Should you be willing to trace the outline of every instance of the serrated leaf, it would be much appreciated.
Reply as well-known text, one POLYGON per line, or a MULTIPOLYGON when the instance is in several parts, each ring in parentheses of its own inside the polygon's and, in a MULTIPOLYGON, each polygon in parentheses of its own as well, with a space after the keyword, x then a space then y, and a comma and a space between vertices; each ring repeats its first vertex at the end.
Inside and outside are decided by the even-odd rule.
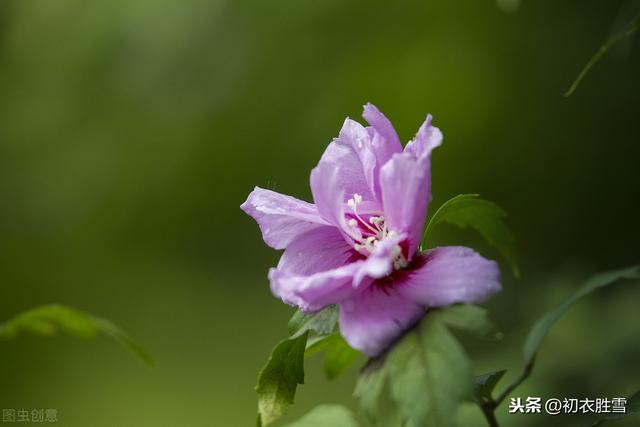
POLYGON ((307 331, 312 331, 319 335, 328 335, 335 331, 337 327, 338 317, 338 306, 332 305, 316 313, 310 314, 304 314, 298 309, 294 314, 290 320, 288 326, 289 336, 298 336, 307 331))
POLYGON ((442 222, 447 222, 462 228, 470 227, 478 231, 490 244, 494 246, 509 263, 512 269, 514 276, 519 277, 520 274, 515 254, 515 239, 505 222, 506 212, 492 202, 482 199, 476 194, 462 194, 450 199, 441 206, 430 219, 426 227, 421 244, 421 248, 427 242, 434 228, 442 222))
POLYGON ((434 425, 443 427, 455 425, 455 416, 459 403, 471 393, 471 368, 470 363, 461 346, 440 320, 436 317, 438 313, 431 313, 415 332, 407 335, 388 357, 390 386, 393 399, 398 403, 404 416, 415 426, 434 425))
POLYGON ((377 402, 381 399, 384 387, 387 380, 387 371, 384 367, 384 359, 371 359, 363 369, 358 378, 354 392, 354 396, 359 400, 359 405, 361 410, 368 418, 372 420, 377 418, 379 406, 377 402))
POLYGON ((308 334, 308 330, 300 335, 284 340, 277 344, 273 350, 266 364, 259 373, 256 389, 258 396, 258 426, 267 426, 282 416, 294 401, 297 385, 304 383, 304 355, 308 334))
POLYGON ((350 410, 340 405, 319 405, 313 409, 297 421, 286 425, 286 427, 357 427, 358 425, 356 420, 350 410))
POLYGON ((36 307, 19 314, 13 318, 0 325, 0 339, 10 339, 24 332, 28 332, 40 335, 52 335, 58 332, 64 332, 82 338, 92 338, 102 333, 122 344, 129 349, 149 365, 153 365, 152 359, 147 352, 128 335, 116 325, 110 321, 70 307, 55 304, 36 307))
POLYGON ((415 426, 432 425, 440 427, 456 426, 456 414, 460 403, 472 393, 472 379, 471 364, 464 350, 451 332, 450 328, 469 330, 473 333, 487 328, 477 328, 477 324, 487 324, 484 311, 474 306, 461 305, 447 308, 430 310, 420 324, 406 334, 389 352, 383 361, 373 361, 367 372, 363 372, 356 388, 356 393, 363 411, 372 418, 378 417, 381 400, 388 394, 391 401, 397 405, 400 415, 399 419, 415 426))
POLYGON ((583 297, 598 289, 612 284, 622 280, 640 280, 640 265, 632 267, 603 273, 596 275, 591 278, 570 297, 555 308, 544 315, 534 324, 526 339, 523 350, 525 366, 531 364, 543 340, 559 318, 577 301, 583 297))
POLYGON ((381 427, 395 427, 402 426, 404 422, 397 404, 391 398, 387 381, 388 373, 384 366, 384 359, 378 358, 369 361, 362 371, 358 378, 354 392, 354 396, 358 401, 361 412, 373 425, 381 427))
POLYGON ((496 371, 487 373, 475 377, 474 381, 473 392, 474 400, 480 404, 485 401, 491 401, 493 391, 500 380, 507 371, 505 370, 496 371))

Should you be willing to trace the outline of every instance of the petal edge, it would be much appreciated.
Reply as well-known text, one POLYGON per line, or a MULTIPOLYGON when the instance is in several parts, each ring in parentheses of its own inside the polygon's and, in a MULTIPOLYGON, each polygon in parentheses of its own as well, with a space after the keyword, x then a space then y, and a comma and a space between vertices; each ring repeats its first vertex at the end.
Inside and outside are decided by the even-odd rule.
POLYGON ((499 267, 495 261, 487 260, 470 248, 452 246, 438 248, 419 254, 414 262, 418 265, 415 270, 409 272, 395 283, 395 287, 402 296, 423 305, 433 307, 450 305, 456 303, 481 303, 497 292, 501 290, 499 267))

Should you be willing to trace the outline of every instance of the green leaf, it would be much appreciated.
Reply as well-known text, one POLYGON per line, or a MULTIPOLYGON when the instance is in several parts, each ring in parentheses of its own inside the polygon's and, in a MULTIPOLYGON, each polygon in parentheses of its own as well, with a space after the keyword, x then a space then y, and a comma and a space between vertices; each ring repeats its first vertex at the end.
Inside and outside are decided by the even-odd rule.
POLYGON ((350 410, 340 405, 319 405, 313 409, 296 422, 286 425, 286 427, 325 427, 329 426, 334 427, 357 427, 358 424, 350 410))
POLYGON ((152 366, 154 362, 152 358, 143 347, 142 347, 120 328, 116 325, 107 319, 93 317, 93 321, 99 330, 106 335, 119 342, 136 354, 148 365, 152 366))
POLYGON ((369 419, 374 420, 378 418, 378 413, 379 407, 378 403, 382 398, 383 392, 387 378, 387 371, 384 367, 384 359, 379 358, 370 360, 364 368, 358 378, 354 392, 354 396, 358 399, 360 408, 369 419))
POLYGON ((289 321, 288 330, 290 338, 283 340, 274 348, 268 361, 259 374, 256 389, 258 396, 258 425, 269 425, 285 413, 289 405, 293 404, 297 386, 304 383, 304 357, 324 349, 327 354, 325 358, 325 373, 330 378, 334 378, 353 361, 350 351, 354 350, 343 348, 337 337, 342 338, 336 333, 338 317, 338 306, 330 306, 314 314, 305 314, 297 310, 289 321))
POLYGON ((290 336, 298 336, 307 331, 312 331, 319 335, 328 335, 335 331, 337 327, 338 317, 338 306, 332 305, 316 313, 310 314, 305 314, 298 310, 293 315, 289 322, 288 328, 290 336))
POLYGON ((437 311, 443 322, 454 329, 468 332, 479 337, 486 337, 494 330, 494 326, 487 316, 487 310, 479 306, 470 304, 457 304, 437 311))
POLYGON ((307 343, 307 347, 305 353, 305 357, 309 357, 317 353, 324 351, 325 355, 323 369, 327 379, 332 380, 338 377, 342 372, 356 361, 360 353, 349 346, 339 332, 335 332, 325 336, 310 338, 307 343))
POLYGON ((473 396, 475 401, 480 404, 486 401, 491 401, 493 391, 500 380, 506 372, 506 370, 500 370, 483 374, 475 377, 473 389, 473 396))
POLYGON ((618 282, 622 280, 636 280, 640 279, 640 265, 632 267, 603 273, 594 276, 590 279, 570 297, 555 308, 544 315, 535 323, 528 335, 525 342, 523 351, 525 365, 531 365, 542 342, 550 330, 561 316, 578 300, 583 297, 598 289, 618 282))
POLYGON ((426 227, 421 244, 421 248, 427 242, 434 228, 442 222, 447 222, 462 228, 470 227, 477 230, 486 240, 498 250, 511 266, 514 276, 519 277, 520 273, 515 255, 515 240, 505 221, 506 213, 497 205, 489 201, 482 199, 476 194, 463 194, 450 199, 441 206, 430 219, 426 227))
POLYGON ((284 414, 288 408, 294 401, 297 385, 304 383, 304 356, 307 339, 309 332, 305 331, 301 335, 284 340, 277 344, 273 350, 266 364, 259 373, 257 384, 255 388, 258 395, 258 426, 267 426, 284 414))
POLYGON ((629 416, 640 412, 640 391, 638 391, 631 396, 632 397, 627 398, 627 403, 625 407, 626 408, 625 413, 621 414, 609 414, 602 417, 598 420, 592 424, 592 427, 597 427, 608 421, 618 421, 623 419, 629 416))
POLYGON ((365 417, 373 424, 377 426, 383 426, 396 427, 404 425, 404 421, 402 415, 396 402, 392 400, 389 392, 388 379, 388 373, 384 366, 385 359, 383 357, 375 359, 371 359, 363 369, 357 381, 354 395, 358 400, 360 409, 365 417))
POLYGON ((637 16, 621 31, 609 38, 596 52, 590 59, 580 72, 570 87, 564 95, 566 97, 571 96, 591 69, 611 47, 623 39, 631 35, 640 28, 640 16, 637 16))
POLYGON ((314 336, 310 336, 307 341, 305 353, 305 358, 309 357, 326 350, 330 346, 331 342, 330 338, 333 334, 329 335, 324 335, 320 336, 316 335, 314 336))
POLYGON ((461 329, 473 332, 485 331, 488 324, 485 315, 485 311, 474 306, 460 305, 442 309, 430 310, 420 324, 406 334, 389 352, 383 362, 373 361, 371 366, 361 376, 355 391, 363 411, 371 418, 376 418, 379 414, 380 402, 388 395, 389 399, 397 405, 401 420, 405 420, 414 426, 432 425, 442 427, 455 426, 458 405, 472 394, 472 379, 471 364, 464 350, 451 332, 449 328, 461 329))
POLYGON ((325 356, 323 365, 325 376, 330 380, 337 378, 343 371, 354 363, 358 357, 360 353, 349 346, 340 334, 336 332, 328 337, 328 345, 325 351, 325 356))
POLYGON ((93 316, 85 312, 69 307, 58 305, 46 305, 30 309, 20 314, 0 325, 0 339, 10 339, 23 332, 27 332, 42 335, 53 335, 59 331, 83 338, 92 338, 102 333, 122 344, 133 352, 149 365, 153 365, 152 357, 128 335, 117 326, 109 320, 93 316))

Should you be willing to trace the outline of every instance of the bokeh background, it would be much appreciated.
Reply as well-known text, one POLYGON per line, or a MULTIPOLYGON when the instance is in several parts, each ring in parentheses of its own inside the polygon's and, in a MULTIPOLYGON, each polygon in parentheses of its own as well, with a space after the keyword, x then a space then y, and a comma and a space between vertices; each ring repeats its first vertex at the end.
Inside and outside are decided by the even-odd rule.
MULTIPOLYGON (((71 305, 114 320, 139 340, 156 358, 156 368, 149 369, 125 350, 104 337, 90 342, 63 336, 52 338, 24 336, 0 344, 0 408, 58 408, 59 426, 246 426, 255 424, 255 377, 274 343, 284 336, 291 310, 269 294, 266 272, 279 256, 263 244, 256 225, 238 209, 255 184, 309 200, 308 174, 347 116, 359 118, 364 102, 373 102, 390 117, 404 141, 411 138, 428 111, 446 136, 433 161, 433 208, 458 193, 477 192, 505 207, 517 239, 524 278, 515 281, 504 264, 505 290, 487 305, 505 338, 499 342, 469 342, 479 372, 508 367, 508 379, 518 374, 521 342, 535 318, 569 294, 588 273, 638 262, 640 198, 640 49, 632 36, 619 44, 594 68, 572 98, 561 96, 596 48, 640 10, 639 2, 605 1, 428 0, 362 1, 207 0, 157 1, 1 0, 0 11, 0 314, 2 320, 34 305, 55 302, 71 305)), ((640 388, 639 289, 622 284, 584 300, 566 316, 545 342, 533 377, 516 395, 552 397, 625 397, 640 388)), ((322 401, 356 406, 351 396, 357 368, 331 384, 322 377, 319 360, 312 360, 288 422, 322 401)), ((505 405, 497 414, 506 426, 586 425, 585 417, 508 416, 505 405)), ((490 258, 498 255, 472 232, 442 226, 432 244, 470 244, 490 258)), ((465 426, 485 425, 478 410, 464 407, 465 426)))

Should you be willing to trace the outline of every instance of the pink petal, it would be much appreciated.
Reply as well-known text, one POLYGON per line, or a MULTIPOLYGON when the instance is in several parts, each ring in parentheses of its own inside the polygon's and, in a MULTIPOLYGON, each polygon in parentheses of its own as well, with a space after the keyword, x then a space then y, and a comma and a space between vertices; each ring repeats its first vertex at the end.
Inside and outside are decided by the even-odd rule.
POLYGON ((241 206, 241 209, 256 220, 263 234, 264 241, 270 246, 276 249, 282 249, 286 247, 301 235, 315 228, 328 225, 328 222, 323 219, 314 205, 283 194, 256 187, 241 206))
MULTIPOLYGON (((350 146, 357 155, 360 161, 367 188, 366 193, 355 191, 363 196, 364 200, 368 200, 373 202, 377 202, 377 198, 375 192, 376 173, 377 173, 376 167, 377 161, 375 153, 373 150, 371 137, 368 131, 359 123, 350 119, 346 119, 338 137, 338 141, 350 146)), ((351 198, 354 194, 345 189, 347 198, 351 198)))
POLYGON ((338 137, 331 142, 323 154, 318 165, 331 165, 337 174, 334 191, 342 191, 345 197, 343 201, 352 197, 356 193, 361 195, 366 201, 376 201, 372 191, 373 174, 375 159, 370 147, 370 138, 368 133, 362 125, 350 119, 346 119, 338 137))
POLYGON ((369 357, 377 356, 390 346, 406 330, 418 321, 425 314, 422 306, 401 296, 390 287, 381 287, 373 284, 358 294, 340 304, 340 315, 339 320, 341 333, 347 342, 353 347, 361 351, 369 357))
POLYGON ((351 284, 354 273, 359 267, 355 263, 307 276, 301 276, 276 269, 270 269, 269 277, 273 294, 281 298, 283 302, 297 307, 306 313, 316 312, 330 305, 342 302, 353 294, 353 288, 351 284))
POLYGON ((421 240, 423 227, 427 211, 428 204, 431 198, 430 183, 431 179, 430 172, 430 158, 426 156, 416 159, 411 153, 396 154, 383 167, 380 174, 380 182, 386 225, 391 230, 408 235, 410 257, 415 253, 421 240))
POLYGON ((409 236, 409 252, 411 257, 421 241, 424 223, 431 198, 431 151, 442 143, 442 134, 439 129, 431 125, 432 118, 429 114, 421 126, 415 138, 407 144, 403 154, 396 154, 382 168, 380 172, 380 183, 383 206, 387 223, 390 228, 400 232, 406 232, 409 236))
POLYGON ((382 166, 396 153, 402 152, 402 146, 397 134, 390 121, 372 104, 366 104, 364 107, 363 116, 371 126, 367 130, 370 136, 370 146, 375 158, 375 166, 371 175, 373 193, 378 200, 381 200, 381 192, 379 178, 379 172, 382 166))
POLYGON ((309 275, 339 267, 363 258, 350 246, 343 239, 338 229, 332 226, 323 226, 306 232, 289 245, 282 255, 278 264, 277 269, 300 275, 309 275))
POLYGON ((344 209, 345 204, 344 199, 344 190, 340 189, 340 175, 338 167, 330 163, 325 163, 321 162, 317 167, 312 170, 310 180, 313 197, 320 215, 329 223, 333 225, 339 229, 348 243, 353 246, 353 238, 357 237, 348 225, 346 221, 344 209))
POLYGON ((435 148, 441 145, 443 138, 441 131, 438 128, 431 125, 432 120, 432 116, 429 114, 419 129, 414 140, 410 141, 405 148, 405 152, 410 152, 417 158, 430 155, 431 151, 435 148))
POLYGON ((414 271, 408 271, 394 283, 394 288, 404 297, 421 304, 428 306, 444 306, 456 303, 480 303, 501 289, 499 268, 496 262, 487 260, 471 249, 464 247, 441 247, 419 254, 414 261, 418 266, 414 271))
POLYGON ((379 164, 382 165, 391 158, 393 154, 398 153, 402 151, 402 146, 398 136, 390 121, 373 105, 369 103, 364 106, 363 116, 375 131, 375 135, 379 135, 379 138, 372 137, 373 149, 379 164))
POLYGON ((310 231, 296 240, 287 247, 277 267, 271 270, 269 274, 272 292, 287 304, 294 305, 306 312, 317 311, 328 305, 337 303, 352 295, 354 291, 352 284, 354 274, 362 264, 361 257, 345 241, 337 228, 325 226, 310 231))

